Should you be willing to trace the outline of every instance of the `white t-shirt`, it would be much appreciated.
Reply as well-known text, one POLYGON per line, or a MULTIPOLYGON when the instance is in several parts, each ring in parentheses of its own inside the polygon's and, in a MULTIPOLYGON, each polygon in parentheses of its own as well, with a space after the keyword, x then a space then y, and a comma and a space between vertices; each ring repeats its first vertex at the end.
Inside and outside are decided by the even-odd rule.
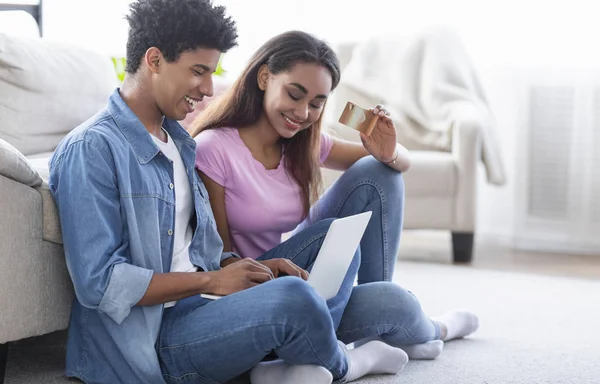
MULTIPOLYGON (((193 235, 192 227, 190 222, 193 212, 193 201, 192 194, 185 167, 182 160, 179 152, 174 142, 168 133, 163 129, 167 137, 166 143, 153 136, 151 136, 164 155, 172 161, 174 181, 170 186, 175 190, 176 214, 175 218, 174 239, 173 253, 170 272, 196 272, 197 268, 191 263, 189 256, 189 248, 193 235)), ((165 308, 174 306, 176 302, 164 303, 165 308)))

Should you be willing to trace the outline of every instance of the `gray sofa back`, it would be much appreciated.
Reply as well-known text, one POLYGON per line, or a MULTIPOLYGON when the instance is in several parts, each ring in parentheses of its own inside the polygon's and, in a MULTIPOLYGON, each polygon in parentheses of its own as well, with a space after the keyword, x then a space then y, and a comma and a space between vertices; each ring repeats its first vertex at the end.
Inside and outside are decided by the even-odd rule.
POLYGON ((61 140, 68 132, 93 115, 105 105, 110 94, 118 84, 114 68, 110 58, 83 48, 51 42, 37 38, 15 37, 0 33, 0 137, 11 144, 25 155, 29 155, 53 151, 61 140))

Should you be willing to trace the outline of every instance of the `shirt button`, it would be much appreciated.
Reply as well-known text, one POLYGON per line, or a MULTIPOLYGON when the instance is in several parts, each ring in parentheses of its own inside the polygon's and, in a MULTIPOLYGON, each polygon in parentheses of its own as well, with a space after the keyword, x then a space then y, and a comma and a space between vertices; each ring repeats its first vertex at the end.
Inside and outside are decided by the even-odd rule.
POLYGON ((173 189, 174 188, 174 184, 172 183, 170 183, 169 186, 170 189, 173 189))
POLYGON ((168 235, 171 236, 173 235, 173 230, 171 229, 168 230, 168 235))

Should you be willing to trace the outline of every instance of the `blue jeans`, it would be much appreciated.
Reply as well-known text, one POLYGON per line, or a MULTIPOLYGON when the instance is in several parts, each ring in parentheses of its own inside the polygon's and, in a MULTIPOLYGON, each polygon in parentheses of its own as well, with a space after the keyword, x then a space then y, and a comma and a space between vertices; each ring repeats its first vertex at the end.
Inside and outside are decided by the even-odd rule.
MULTIPOLYGON (((307 364, 320 365, 330 370, 336 379, 344 378, 348 368, 345 354, 339 347, 335 330, 339 324, 352 291, 360 260, 360 251, 358 250, 337 296, 326 302, 304 281, 296 277, 281 277, 252 288, 213 301, 207 300, 197 295, 181 300, 173 307, 165 310, 157 346, 157 350, 164 378, 169 383, 223 383, 251 369, 273 351, 288 363, 302 365, 307 364)), ((263 255, 260 259, 288 258, 301 267, 310 271, 332 219, 320 221, 263 255)))
POLYGON ((330 187, 312 208, 309 217, 297 227, 294 233, 304 230, 314 222, 327 218, 341 218, 368 211, 372 211, 372 216, 360 244, 362 260, 358 275, 358 284, 380 281, 391 281, 400 245, 400 238, 403 222, 404 200, 404 182, 401 174, 378 161, 371 156, 367 156, 358 161, 342 174, 338 180, 330 187))
POLYGON ((358 274, 358 286, 354 288, 337 333, 339 339, 347 343, 367 338, 380 337, 391 345, 397 346, 417 344, 432 340, 439 339, 439 326, 430 320, 423 311, 416 297, 409 291, 391 282, 399 248, 403 221, 404 199, 404 182, 401 174, 378 161, 371 156, 367 156, 356 162, 330 187, 312 209, 311 214, 295 231, 301 231, 310 226, 312 222, 330 218, 340 218, 372 210, 372 216, 360 244, 361 256, 361 263, 358 274))
POLYGON ((206 300, 197 295, 180 301, 173 307, 165 310, 157 348, 164 377, 168 383, 207 383, 224 382, 252 368, 273 351, 288 363, 321 365, 331 371, 335 379, 343 378, 347 371, 347 362, 335 339, 348 343, 378 336, 391 345, 398 346, 416 344, 439 338, 439 328, 424 314, 418 301, 412 293, 386 280, 391 280, 398 248, 402 223, 403 193, 403 182, 400 174, 367 156, 353 165, 320 200, 316 207, 320 211, 322 220, 316 221, 316 215, 302 225, 292 237, 258 259, 288 258, 301 267, 310 270, 332 219, 369 210, 373 211, 373 216, 340 291, 336 297, 326 302, 299 278, 283 277, 215 301, 206 300), (360 266, 359 286, 352 286, 360 266), (327 212, 323 207, 332 207, 327 212))

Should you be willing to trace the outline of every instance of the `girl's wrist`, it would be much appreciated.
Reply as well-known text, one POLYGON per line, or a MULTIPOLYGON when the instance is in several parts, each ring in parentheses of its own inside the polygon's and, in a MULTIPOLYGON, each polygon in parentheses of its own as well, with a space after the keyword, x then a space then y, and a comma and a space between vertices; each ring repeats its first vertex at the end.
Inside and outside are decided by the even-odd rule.
POLYGON ((387 161, 382 161, 383 163, 387 165, 391 165, 395 164, 395 163, 398 158, 399 154, 398 145, 396 145, 395 152, 395 153, 392 159, 387 161))

